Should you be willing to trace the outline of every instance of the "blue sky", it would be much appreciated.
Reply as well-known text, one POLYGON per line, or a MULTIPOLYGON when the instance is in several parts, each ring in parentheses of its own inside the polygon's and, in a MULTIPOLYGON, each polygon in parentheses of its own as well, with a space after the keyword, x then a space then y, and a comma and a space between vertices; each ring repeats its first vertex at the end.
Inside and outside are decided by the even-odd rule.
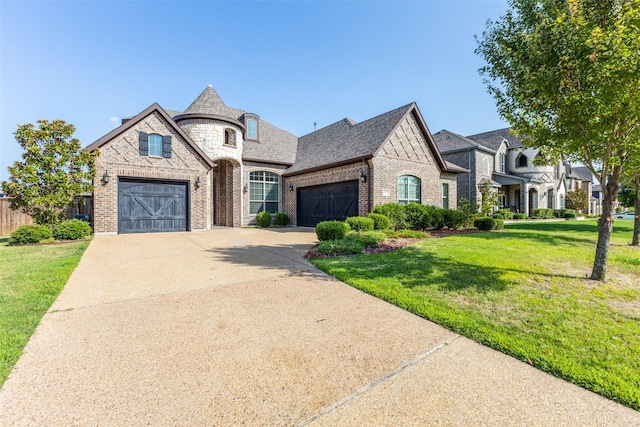
POLYGON ((254 113, 275 125, 299 136, 312 132, 315 121, 320 128, 346 117, 362 121, 415 100, 432 134, 444 128, 465 135, 506 127, 506 123, 500 119, 477 71, 484 63, 475 53, 474 35, 483 33, 487 19, 496 19, 508 9, 506 1, 269 2, 77 1, 0 1, 0 181, 8 178, 7 166, 20 158, 21 150, 13 136, 17 124, 34 123, 38 119, 62 119, 77 126, 75 135, 85 147, 113 129, 122 117, 135 115, 156 101, 164 108, 182 111, 211 83, 227 105, 254 113))

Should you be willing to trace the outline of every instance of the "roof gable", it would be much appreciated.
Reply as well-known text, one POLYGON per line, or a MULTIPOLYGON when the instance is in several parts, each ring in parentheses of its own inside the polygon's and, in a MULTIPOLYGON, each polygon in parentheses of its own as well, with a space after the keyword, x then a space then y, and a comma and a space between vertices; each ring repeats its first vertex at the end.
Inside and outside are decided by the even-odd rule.
POLYGON ((468 138, 450 131, 444 129, 432 135, 434 140, 434 141, 441 153, 447 153, 472 149, 477 149, 488 152, 494 155, 497 151, 480 144, 468 138))
POLYGON ((171 128, 191 146, 194 150, 211 169, 214 165, 213 162, 191 139, 173 120, 165 110, 156 103, 155 103, 137 115, 128 120, 124 123, 85 148, 85 150, 91 152, 105 145, 121 134, 133 127, 149 116, 156 112, 161 115, 171 128))
POLYGON ((510 132, 511 128, 504 128, 496 130, 477 134, 468 136, 467 138, 472 140, 479 144, 489 148, 495 151, 499 149, 501 144, 506 140, 508 148, 510 149, 523 147, 521 141, 510 132))

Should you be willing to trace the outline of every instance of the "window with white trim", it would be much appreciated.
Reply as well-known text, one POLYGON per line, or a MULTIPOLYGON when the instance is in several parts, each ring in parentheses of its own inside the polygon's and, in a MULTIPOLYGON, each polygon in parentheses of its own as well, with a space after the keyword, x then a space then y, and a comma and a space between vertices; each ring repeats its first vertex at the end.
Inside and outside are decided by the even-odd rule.
POLYGON ((247 120, 247 139, 256 140, 258 139, 258 123, 256 119, 250 118, 248 119, 247 120))
POLYGON ((443 183, 442 186, 442 206, 445 210, 449 208, 449 184, 447 183, 443 183))
POLYGON ((420 195, 421 193, 421 183, 420 179, 414 176, 408 175, 403 175, 398 178, 398 204, 421 203, 420 195))
POLYGON ((262 171, 257 171, 249 173, 249 194, 250 214, 256 214, 263 211, 273 214, 279 212, 279 175, 270 172, 262 171))

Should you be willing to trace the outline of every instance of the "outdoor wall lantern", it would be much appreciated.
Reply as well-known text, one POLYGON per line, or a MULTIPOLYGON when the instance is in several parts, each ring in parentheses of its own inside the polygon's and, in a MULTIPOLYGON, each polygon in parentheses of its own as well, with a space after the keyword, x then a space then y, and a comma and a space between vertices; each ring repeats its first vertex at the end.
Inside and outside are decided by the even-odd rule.
POLYGON ((361 172, 360 179, 362 183, 366 183, 367 181, 367 177, 365 173, 363 172, 361 172))
POLYGON ((104 175, 103 173, 102 181, 105 185, 106 184, 110 181, 110 176, 109 176, 107 171, 105 171, 104 175))
POLYGON ((294 188, 292 184, 290 184, 289 187, 289 191, 292 192, 294 191, 294 188))
POLYGON ((195 183, 195 187, 196 189, 200 188, 201 184, 200 178, 199 175, 196 179, 195 183))
POLYGON ((245 184, 243 188, 243 193, 247 193, 248 191, 248 184, 245 184))

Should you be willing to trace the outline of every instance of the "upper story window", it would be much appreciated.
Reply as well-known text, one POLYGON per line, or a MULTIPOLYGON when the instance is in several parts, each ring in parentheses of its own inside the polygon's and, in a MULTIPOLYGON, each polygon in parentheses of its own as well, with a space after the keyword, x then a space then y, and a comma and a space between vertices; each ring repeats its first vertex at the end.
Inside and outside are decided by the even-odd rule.
POLYGON ((483 175, 487 176, 491 176, 491 170, 489 161, 485 156, 483 159, 483 175))
POLYGON ((505 173, 506 169, 506 155, 503 153, 501 153, 500 156, 500 172, 505 173))
POLYGON ((414 176, 407 175, 403 175, 398 178, 398 204, 421 203, 421 183, 420 179, 414 176))
POLYGON ((516 159, 516 163, 517 167, 527 167, 528 165, 528 160, 526 156, 524 154, 520 153, 516 159))
POLYGON ((246 123, 247 127, 247 139, 257 140, 258 138, 258 122, 257 120, 253 118, 249 118, 246 123))
POLYGON ((257 171, 249 173, 249 192, 250 214, 256 214, 262 211, 274 214, 278 212, 279 208, 279 176, 274 173, 263 171, 257 171))
POLYGON ((139 154, 142 156, 155 156, 167 158, 171 158, 172 154, 172 139, 171 135, 166 135, 162 136, 157 134, 148 134, 144 132, 139 132, 139 154))
POLYGON ((160 135, 154 134, 150 134, 149 137, 149 155, 152 156, 162 156, 162 138, 160 135))
POLYGON ((234 130, 230 129, 225 129, 224 140, 224 145, 236 147, 236 133, 234 130))

